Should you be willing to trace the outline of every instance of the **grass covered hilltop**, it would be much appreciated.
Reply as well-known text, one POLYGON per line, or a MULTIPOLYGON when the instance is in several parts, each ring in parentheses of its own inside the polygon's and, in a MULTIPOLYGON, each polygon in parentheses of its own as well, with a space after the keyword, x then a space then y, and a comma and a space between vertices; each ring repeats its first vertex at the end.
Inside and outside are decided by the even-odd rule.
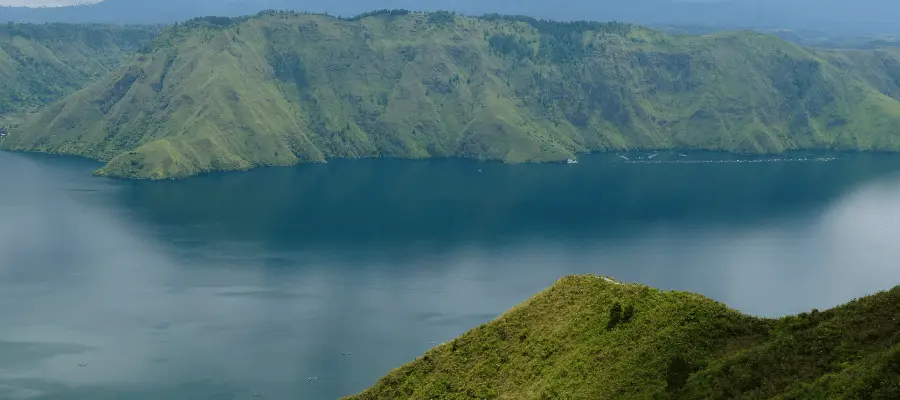
POLYGON ((744 315, 710 299, 691 293, 657 290, 641 285, 623 284, 597 276, 568 276, 502 316, 432 350, 384 377, 373 387, 350 399, 360 400, 391 399, 719 399, 900 399, 900 286, 835 308, 776 319, 764 319, 744 315))
POLYGON ((337 158, 376 157, 460 157, 516 163, 566 160, 579 152, 602 150, 689 148, 759 153, 803 149, 899 151, 900 141, 900 54, 888 51, 830 51, 806 49, 770 35, 750 32, 719 33, 701 36, 673 35, 621 23, 560 23, 505 16, 465 17, 446 12, 414 13, 396 9, 348 19, 283 12, 265 12, 250 18, 201 18, 168 28, 112 73, 50 107, 0 139, 0 148, 88 156, 108 163, 97 173, 108 176, 156 179, 185 177, 212 170, 242 170, 262 165, 287 165, 337 158))

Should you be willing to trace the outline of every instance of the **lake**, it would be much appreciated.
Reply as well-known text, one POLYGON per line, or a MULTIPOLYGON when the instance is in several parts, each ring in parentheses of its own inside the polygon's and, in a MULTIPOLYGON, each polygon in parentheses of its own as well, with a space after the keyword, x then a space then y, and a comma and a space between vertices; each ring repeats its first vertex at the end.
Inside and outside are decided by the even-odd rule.
MULTIPOLYGON (((583 156, 577 165, 510 165, 459 160, 343 160, 323 164, 208 175, 180 181, 134 182, 89 176, 99 164, 75 158, 0 153, 0 390, 2 399, 248 399, 263 391, 266 399, 332 399, 363 390, 389 371, 434 346, 491 319, 567 274, 592 273, 662 288, 695 291, 754 315, 773 316, 825 308, 900 284, 900 155, 858 154, 820 155, 794 154, 786 158, 838 157, 830 162, 686 163, 633 164, 614 154, 583 156)), ((653 161, 738 160, 738 156, 711 153, 663 154, 653 161)), ((626 154, 632 160, 647 154, 626 154)))

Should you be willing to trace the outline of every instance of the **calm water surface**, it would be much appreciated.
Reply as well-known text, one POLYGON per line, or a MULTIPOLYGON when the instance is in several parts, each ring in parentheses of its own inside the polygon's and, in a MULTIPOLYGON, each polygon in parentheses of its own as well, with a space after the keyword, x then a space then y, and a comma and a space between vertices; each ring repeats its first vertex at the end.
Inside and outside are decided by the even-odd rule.
MULTIPOLYGON (((842 155, 834 162, 630 165, 614 155, 587 156, 577 165, 509 165, 453 160, 423 161, 365 160, 211 175, 182 181, 125 182, 89 176, 97 164, 75 159, 0 153, 0 399, 248 399, 261 390, 267 399, 331 399, 361 391, 385 373, 437 344, 491 319, 567 274, 592 272, 663 288, 696 291, 749 313, 773 316, 832 306, 900 283, 900 155, 842 155)), ((735 158, 698 152, 686 158, 663 153, 658 159, 735 158)))

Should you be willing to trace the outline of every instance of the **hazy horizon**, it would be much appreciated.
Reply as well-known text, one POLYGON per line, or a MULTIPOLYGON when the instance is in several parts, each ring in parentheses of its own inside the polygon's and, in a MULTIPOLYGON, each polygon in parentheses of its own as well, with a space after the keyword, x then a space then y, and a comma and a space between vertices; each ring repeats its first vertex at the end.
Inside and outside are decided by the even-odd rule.
POLYGON ((603 21, 616 20, 642 24, 655 24, 711 26, 734 28, 773 28, 823 30, 834 32, 867 33, 900 33, 900 3, 884 0, 861 0, 854 2, 843 0, 636 0, 627 3, 614 1, 560 0, 549 2, 524 3, 510 0, 487 2, 472 0, 382 0, 377 2, 356 0, 335 0, 328 2, 315 2, 308 0, 196 0, 189 2, 166 0, 147 2, 135 0, 107 0, 94 4, 75 7, 47 7, 75 3, 93 3, 85 0, 0 0, 0 6, 18 6, 0 11, 0 21, 42 22, 169 23, 207 15, 232 16, 252 14, 265 9, 282 9, 348 16, 379 9, 403 8, 419 11, 449 10, 471 15, 491 13, 515 14, 557 20, 592 20, 603 21))
POLYGON ((25 7, 32 7, 36 8, 47 7, 61 7, 86 4, 97 3, 104 0, 0 0, 0 6, 25 7))

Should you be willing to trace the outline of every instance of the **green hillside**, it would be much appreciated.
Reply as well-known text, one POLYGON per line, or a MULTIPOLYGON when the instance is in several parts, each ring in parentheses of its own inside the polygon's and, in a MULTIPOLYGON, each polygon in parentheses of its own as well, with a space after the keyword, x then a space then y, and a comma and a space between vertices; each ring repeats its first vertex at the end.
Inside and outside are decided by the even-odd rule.
POLYGON ((624 284, 596 276, 569 276, 493 321, 473 329, 454 340, 438 346, 379 380, 375 386, 349 399, 514 399, 518 400, 573 399, 900 399, 900 287, 870 296, 827 311, 818 311, 777 319, 763 319, 743 315, 707 298, 689 293, 657 290, 642 285, 624 284))
POLYGON ((129 54, 151 41, 160 28, 154 27, 125 27, 100 25, 42 24, 0 24, 0 129, 4 119, 8 121, 27 112, 35 111, 72 93, 101 78, 121 64, 129 54))
POLYGON ((818 55, 833 65, 852 74, 868 83, 877 90, 895 99, 900 100, 900 48, 893 47, 883 49, 867 51, 857 50, 816 50, 818 55))
POLYGON ((852 72, 838 68, 816 54, 773 36, 749 32, 680 37, 620 23, 559 23, 498 16, 471 18, 444 12, 426 14, 392 10, 345 21, 327 16, 268 12, 249 19, 203 18, 166 29, 153 43, 112 74, 50 107, 0 141, 0 148, 81 155, 109 162, 97 173, 110 176, 157 179, 189 176, 210 170, 241 170, 263 165, 279 165, 360 157, 461 157, 509 162, 560 161, 590 150, 688 148, 760 153, 805 148, 900 151, 900 103, 852 72))

